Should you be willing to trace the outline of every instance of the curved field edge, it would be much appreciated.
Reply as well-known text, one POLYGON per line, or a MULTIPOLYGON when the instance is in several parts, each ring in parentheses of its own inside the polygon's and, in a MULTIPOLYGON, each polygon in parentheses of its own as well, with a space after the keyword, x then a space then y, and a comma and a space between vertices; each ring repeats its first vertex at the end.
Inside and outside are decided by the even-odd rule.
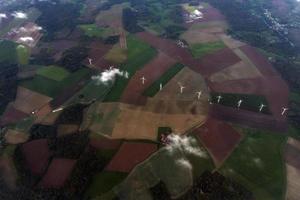
POLYGON ((224 175, 238 182, 248 189, 253 192, 254 198, 258 200, 283 200, 286 192, 286 172, 283 154, 283 148, 287 141, 287 137, 285 136, 270 132, 248 129, 242 129, 245 135, 243 140, 224 164, 219 170, 224 175))

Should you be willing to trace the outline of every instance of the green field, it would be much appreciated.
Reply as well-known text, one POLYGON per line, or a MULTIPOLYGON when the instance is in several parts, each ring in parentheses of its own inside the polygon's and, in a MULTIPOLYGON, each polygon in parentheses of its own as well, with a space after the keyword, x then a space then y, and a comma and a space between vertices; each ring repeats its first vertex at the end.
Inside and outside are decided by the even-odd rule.
POLYGON ((190 46, 190 50, 192 54, 195 58, 200 58, 204 56, 205 55, 213 53, 226 47, 224 43, 222 41, 218 41, 216 42, 212 42, 201 44, 194 44, 190 46))
POLYGON ((221 99, 219 104, 230 107, 237 108, 238 101, 242 99, 243 101, 240 108, 241 109, 247 110, 255 112, 259 112, 259 108, 261 104, 263 104, 267 106, 263 108, 262 113, 266 114, 270 114, 270 111, 268 107, 268 103, 265 97, 263 96, 251 95, 241 94, 221 93, 212 93, 211 96, 211 100, 212 102, 217 104, 217 96, 222 96, 222 99, 221 99))
POLYGON ((299 93, 295 92, 291 92, 290 95, 290 100, 295 102, 300 103, 300 93, 298 92, 299 93))
MULTIPOLYGON (((156 56, 157 53, 155 49, 131 35, 127 37, 127 45, 128 49, 127 56, 127 62, 121 68, 121 70, 127 71, 129 74, 129 78, 133 76, 137 70, 141 68, 152 59, 156 56)), ((130 80, 123 77, 117 77, 117 78, 112 89, 105 99, 105 101, 110 102, 118 101, 120 98, 129 81, 130 80)))
POLYGON ((24 65, 28 64, 30 55, 30 52, 28 48, 22 45, 18 45, 18 44, 11 41, 5 40, 1 41, 0 42, 0 62, 18 63, 24 65))
POLYGON ((105 38, 109 36, 113 35, 113 30, 109 28, 98 27, 96 24, 82 24, 84 25, 79 25, 79 28, 83 30, 88 37, 94 37, 105 38))
POLYGON ((143 95, 146 96, 152 97, 156 95, 157 91, 158 93, 160 89, 160 84, 165 85, 180 71, 184 68, 184 65, 183 65, 179 63, 177 64, 176 64, 167 71, 158 79, 149 87, 143 92, 143 95))
POLYGON ((16 63, 18 59, 16 52, 16 43, 6 40, 2 40, 4 41, 0 41, 0 62, 3 62, 16 63))
POLYGON ((35 72, 39 75, 52 80, 57 81, 61 81, 70 75, 70 73, 64 68, 56 66, 48 66, 46 67, 41 68, 35 72))
POLYGON ((91 184, 87 191, 86 195, 84 196, 89 197, 94 197, 102 195, 110 190, 116 185, 118 184, 125 179, 127 175, 126 173, 116 172, 110 172, 104 171, 98 174, 99 175, 94 176, 91 184))
POLYGON ((253 192, 255 199, 260 200, 283 200, 285 192, 286 182, 285 166, 283 160, 283 148, 286 142, 286 137, 282 135, 261 131, 248 129, 244 129, 245 137, 229 158, 221 168, 220 172, 227 177, 231 178, 244 186, 248 189, 253 192))
POLYGON ((85 102, 89 102, 93 100, 102 101, 110 90, 112 86, 112 84, 97 84, 95 81, 91 80, 88 84, 72 97, 68 103, 72 103, 71 104, 80 102, 84 101, 85 102))
POLYGON ((57 96, 62 90, 71 85, 76 83, 81 79, 84 77, 88 76, 90 72, 88 69, 84 68, 72 73, 67 77, 61 81, 55 81, 44 77, 40 75, 36 75, 33 79, 25 80, 20 82, 20 85, 24 87, 37 92, 53 98, 57 96))
POLYGON ((26 65, 29 63, 30 51, 28 48, 22 45, 19 45, 16 47, 16 51, 19 64, 26 65))

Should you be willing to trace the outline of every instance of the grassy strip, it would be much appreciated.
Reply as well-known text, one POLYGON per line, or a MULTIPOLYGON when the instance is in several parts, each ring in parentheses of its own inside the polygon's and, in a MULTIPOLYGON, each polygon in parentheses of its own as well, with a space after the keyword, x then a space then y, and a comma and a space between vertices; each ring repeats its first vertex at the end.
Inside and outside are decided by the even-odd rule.
POLYGON ((179 63, 177 64, 176 64, 167 71, 158 79, 149 87, 143 92, 143 95, 146 96, 152 97, 156 95, 156 93, 158 93, 160 89, 160 84, 164 85, 168 83, 176 74, 184 68, 184 65, 183 65, 179 63))
POLYGON ((262 113, 266 114, 270 114, 270 111, 268 107, 268 103, 265 97, 264 96, 252 95, 241 94, 221 93, 212 93, 211 96, 211 101, 214 103, 218 104, 218 97, 219 95, 223 97, 222 98, 219 103, 219 104, 230 107, 237 108, 238 102, 240 100, 244 100, 242 101, 240 109, 242 109, 247 110, 255 112, 259 112, 260 105, 263 104, 267 106, 263 108, 262 113))
POLYGON ((86 36, 90 37, 94 37, 105 38, 113 34, 113 30, 109 28, 105 28, 99 27, 95 24, 82 24, 84 25, 79 25, 79 28, 83 30, 84 31, 86 36))
POLYGON ((190 49, 192 54, 195 58, 200 58, 204 56, 205 55, 213 53, 226 47, 224 43, 222 41, 218 41, 216 42, 210 42, 202 44, 195 44, 191 45, 190 49))
POLYGON ((130 79, 135 73, 137 70, 141 68, 152 59, 156 56, 157 52, 154 48, 151 47, 147 44, 137 39, 136 37, 132 36, 128 36, 127 42, 128 48, 128 59, 124 66, 120 69, 126 71, 129 73, 129 79, 127 79, 123 77, 117 77, 111 91, 110 92, 106 97, 104 101, 109 102, 114 102, 119 100, 128 83, 130 79))
POLYGON ((37 70, 37 74, 41 76, 43 76, 49 79, 56 81, 61 81, 70 75, 70 73, 65 69, 61 67, 55 66, 47 66, 49 67, 44 67, 37 70))
POLYGON ((126 173, 116 172, 108 172, 104 171, 99 174, 93 177, 92 183, 88 190, 87 189, 86 197, 94 197, 102 195, 111 190, 114 186, 118 184, 125 179, 127 175, 126 173))
POLYGON ((284 198, 286 177, 282 149, 286 142, 286 136, 263 131, 248 129, 243 129, 243 132, 246 134, 244 139, 225 163, 219 171, 227 177, 229 177, 243 185, 251 191, 253 192, 255 199, 274 200, 280 200, 284 198))

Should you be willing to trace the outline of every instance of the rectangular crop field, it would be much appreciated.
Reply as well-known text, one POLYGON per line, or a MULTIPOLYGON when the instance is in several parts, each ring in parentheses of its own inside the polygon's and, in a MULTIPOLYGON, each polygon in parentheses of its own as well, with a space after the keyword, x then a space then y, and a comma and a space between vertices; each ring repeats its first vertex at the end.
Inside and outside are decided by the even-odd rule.
POLYGON ((267 106, 263 108, 262 113, 266 114, 270 114, 270 111, 268 107, 268 103, 265 97, 264 96, 252 95, 241 94, 221 93, 212 93, 211 96, 211 101, 214 103, 230 107, 237 108, 238 102, 240 100, 244 100, 242 101, 240 109, 242 109, 247 110, 255 112, 259 112, 260 106, 262 104, 266 105, 267 106), (219 103, 218 102, 218 96, 220 95, 222 97, 219 103))
POLYGON ((65 69, 61 67, 55 66, 46 66, 48 67, 44 67, 38 70, 37 73, 39 75, 55 81, 61 81, 68 76, 69 76, 70 73, 65 69))

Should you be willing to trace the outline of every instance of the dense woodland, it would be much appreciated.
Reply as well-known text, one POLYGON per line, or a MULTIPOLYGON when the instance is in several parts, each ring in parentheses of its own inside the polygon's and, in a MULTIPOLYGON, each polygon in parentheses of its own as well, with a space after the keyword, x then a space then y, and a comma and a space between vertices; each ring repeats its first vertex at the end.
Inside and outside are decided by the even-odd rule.
MULTIPOLYGON (((217 172, 212 173, 206 170, 201 176, 195 179, 192 188, 177 200, 249 200, 253 199, 252 193, 250 192, 242 186, 229 179, 227 179, 223 176, 217 172)), ((168 193, 166 185, 162 182, 161 182, 150 189, 152 196, 154 200, 170 200, 171 198, 169 193, 168 193)))

